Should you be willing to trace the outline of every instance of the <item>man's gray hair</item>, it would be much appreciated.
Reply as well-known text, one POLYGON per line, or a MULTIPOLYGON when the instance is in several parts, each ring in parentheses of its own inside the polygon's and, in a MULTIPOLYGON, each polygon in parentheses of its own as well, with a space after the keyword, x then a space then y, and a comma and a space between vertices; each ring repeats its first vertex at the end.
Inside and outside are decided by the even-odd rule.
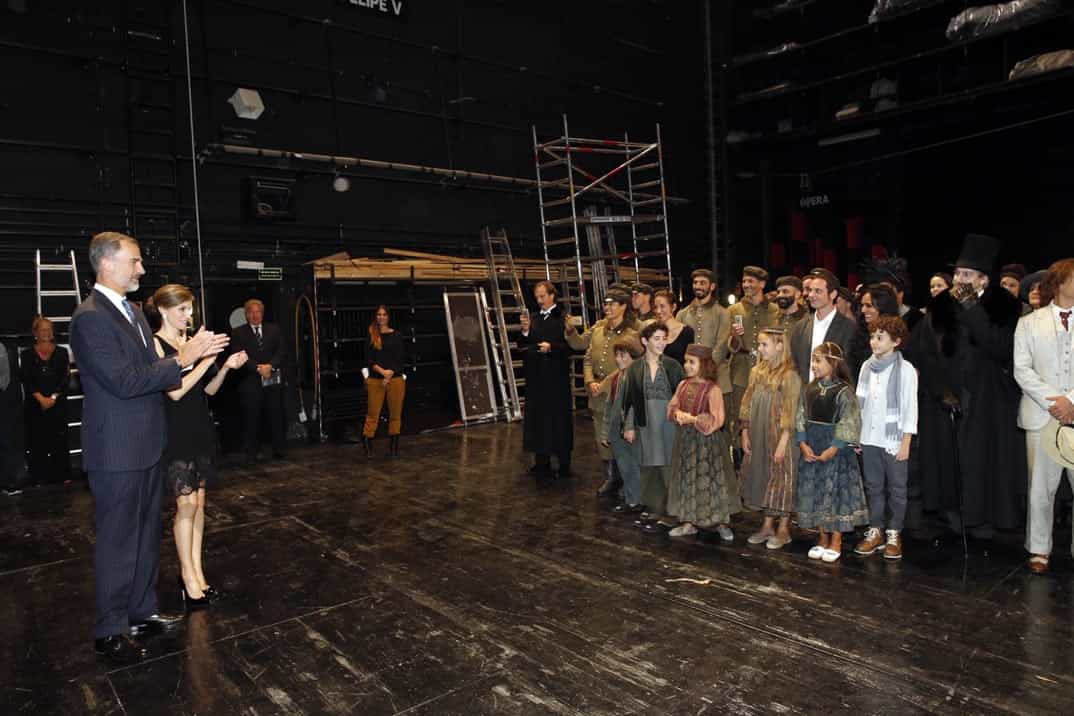
POLYGON ((95 274, 99 273, 100 267, 100 261, 104 258, 110 258, 120 251, 123 242, 129 242, 137 246, 137 240, 127 235, 117 232, 108 231, 99 233, 92 238, 89 250, 89 257, 92 268, 95 274))
POLYGON ((265 309, 264 304, 261 300, 255 298, 251 298, 244 302, 244 310, 249 310, 250 306, 256 305, 260 308, 263 313, 265 309))

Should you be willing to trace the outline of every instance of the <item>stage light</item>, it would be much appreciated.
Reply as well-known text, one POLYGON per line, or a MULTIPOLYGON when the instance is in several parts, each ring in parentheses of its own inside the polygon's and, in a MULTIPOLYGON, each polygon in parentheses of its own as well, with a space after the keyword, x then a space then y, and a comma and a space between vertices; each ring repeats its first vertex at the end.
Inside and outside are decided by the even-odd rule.
POLYGON ((258 119, 265 110, 265 106, 258 92, 254 90, 242 88, 237 88, 227 102, 231 104, 237 116, 241 118, 254 120, 258 119))
POLYGON ((727 295, 727 304, 729 305, 733 305, 736 303, 737 299, 736 295, 732 293, 727 295))
POLYGON ((351 184, 349 178, 340 174, 336 174, 333 180, 332 185, 334 191, 341 193, 349 191, 351 184))

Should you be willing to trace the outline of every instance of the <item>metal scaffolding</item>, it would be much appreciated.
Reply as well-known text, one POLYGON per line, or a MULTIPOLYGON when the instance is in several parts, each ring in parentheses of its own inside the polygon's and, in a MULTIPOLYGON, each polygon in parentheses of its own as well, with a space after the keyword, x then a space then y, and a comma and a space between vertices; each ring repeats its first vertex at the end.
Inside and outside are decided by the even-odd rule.
POLYGON ((632 142, 626 134, 621 141, 570 136, 567 118, 563 116, 563 135, 540 143, 535 126, 532 131, 544 256, 547 278, 560 286, 563 303, 588 327, 599 315, 607 287, 611 282, 637 280, 642 273, 657 276, 657 284, 670 287, 671 260, 660 126, 656 124, 656 141, 651 143, 632 142), (578 227, 585 228, 584 242, 578 227))

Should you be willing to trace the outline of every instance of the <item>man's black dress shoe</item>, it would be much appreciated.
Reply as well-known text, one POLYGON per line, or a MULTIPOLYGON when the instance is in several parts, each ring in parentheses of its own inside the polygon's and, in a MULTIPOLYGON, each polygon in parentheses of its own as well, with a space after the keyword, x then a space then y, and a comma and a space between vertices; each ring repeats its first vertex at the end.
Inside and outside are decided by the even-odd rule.
POLYGON ((184 616, 176 614, 159 613, 148 616, 136 621, 132 621, 130 625, 130 634, 158 633, 170 630, 183 621, 184 616))
POLYGON ((286 452, 282 450, 274 450, 273 455, 274 459, 286 459, 286 452))
POLYGON ((666 534, 670 529, 669 527, 657 521, 651 521, 642 526, 642 530, 646 533, 651 534, 666 534))
POLYGON ((119 634, 94 639, 94 650, 96 655, 104 657, 117 664, 129 664, 143 659, 147 654, 147 650, 128 636, 119 634))

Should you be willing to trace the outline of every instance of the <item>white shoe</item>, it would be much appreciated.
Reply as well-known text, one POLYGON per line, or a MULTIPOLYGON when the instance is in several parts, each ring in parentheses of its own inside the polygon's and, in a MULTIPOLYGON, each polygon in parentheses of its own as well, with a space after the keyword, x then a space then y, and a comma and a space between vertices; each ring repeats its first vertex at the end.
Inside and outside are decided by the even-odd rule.
POLYGON ((766 540, 766 547, 771 550, 777 550, 781 549, 791 541, 788 539, 783 539, 774 534, 766 540))
POLYGON ((761 544, 766 542, 772 535, 767 534, 760 531, 750 535, 747 540, 749 544, 761 544))
POLYGON ((821 558, 823 562, 828 563, 832 563, 840 559, 841 555, 840 551, 825 548, 823 554, 821 558))
POLYGON ((810 549, 807 555, 809 559, 817 560, 822 559, 822 557, 827 550, 828 549, 820 545, 816 545, 810 549))
POLYGON ((670 537, 681 537, 697 534, 697 528, 687 522, 672 529, 668 533, 670 537))
POLYGON ((734 534, 730 527, 723 525, 717 526, 717 531, 720 537, 723 541, 732 542, 734 539, 734 534))

